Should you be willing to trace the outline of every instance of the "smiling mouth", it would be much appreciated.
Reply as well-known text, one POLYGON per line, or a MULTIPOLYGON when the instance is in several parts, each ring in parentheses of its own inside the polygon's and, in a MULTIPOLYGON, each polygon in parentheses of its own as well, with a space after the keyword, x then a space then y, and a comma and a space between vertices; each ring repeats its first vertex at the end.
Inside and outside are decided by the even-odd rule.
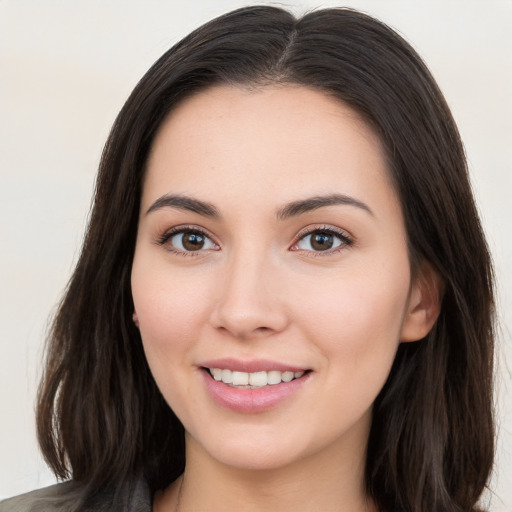
POLYGON ((283 383, 287 383, 300 378, 311 371, 309 370, 295 372, 289 371, 278 371, 274 370, 270 371, 246 372, 238 371, 233 371, 229 369, 215 368, 202 368, 216 381, 221 382, 230 387, 241 389, 259 389, 264 387, 273 386, 283 383))

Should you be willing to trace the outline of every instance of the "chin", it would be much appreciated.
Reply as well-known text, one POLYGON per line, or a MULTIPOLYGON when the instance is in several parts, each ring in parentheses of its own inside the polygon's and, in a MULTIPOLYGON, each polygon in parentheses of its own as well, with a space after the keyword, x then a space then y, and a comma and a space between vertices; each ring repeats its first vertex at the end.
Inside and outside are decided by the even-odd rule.
POLYGON ((270 471, 279 469, 290 465, 297 461, 298 457, 290 453, 284 453, 271 449, 264 449, 260 448, 247 450, 240 447, 240 449, 231 450, 227 449, 221 453, 209 453, 221 463, 225 465, 238 470, 253 471, 270 471))
POLYGON ((305 456, 308 451, 307 443, 287 435, 278 436, 269 432, 265 433, 257 433, 248 431, 253 429, 248 429, 242 435, 239 431, 235 433, 225 434, 197 441, 187 436, 187 449, 190 444, 196 448, 200 446, 201 450, 206 452, 212 459, 224 465, 241 470, 257 471, 262 470, 275 470, 289 465, 305 456))

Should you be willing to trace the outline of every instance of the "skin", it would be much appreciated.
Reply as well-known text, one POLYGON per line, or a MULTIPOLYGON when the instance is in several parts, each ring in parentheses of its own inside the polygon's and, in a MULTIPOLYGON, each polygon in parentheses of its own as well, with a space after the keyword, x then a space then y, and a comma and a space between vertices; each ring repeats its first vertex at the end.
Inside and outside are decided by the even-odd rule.
POLYGON ((364 492, 364 462, 373 402, 387 379, 399 342, 419 340, 428 333, 438 314, 434 280, 426 265, 412 281, 403 218, 399 200, 388 175, 384 153, 377 137, 352 109, 318 91, 293 86, 250 89, 216 86, 183 101, 164 121, 153 144, 145 178, 132 279, 135 323, 139 326, 148 363, 162 394, 185 426, 187 464, 184 476, 155 497, 155 511, 192 510, 368 511, 376 509, 364 492), (223 357, 273 360, 312 370, 306 383, 277 407, 254 415, 237 412, 217 404, 206 391, 199 362, 223 357), (365 204, 333 204, 282 218, 275 213, 288 203, 306 198, 342 194, 365 204), (201 200, 217 208, 218 217, 154 203, 165 194, 178 194, 201 200), (204 231, 208 237, 202 250, 186 252, 181 245, 182 235, 161 239, 172 227, 204 231), (312 245, 309 233, 328 228, 341 233, 333 236, 334 248, 323 251, 312 245))

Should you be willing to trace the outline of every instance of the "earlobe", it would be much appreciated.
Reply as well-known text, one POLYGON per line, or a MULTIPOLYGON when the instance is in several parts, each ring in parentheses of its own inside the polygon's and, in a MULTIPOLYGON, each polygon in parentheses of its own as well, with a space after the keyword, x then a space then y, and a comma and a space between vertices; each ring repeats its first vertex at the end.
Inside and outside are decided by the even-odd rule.
POLYGON ((134 311, 132 317, 132 319, 137 328, 139 328, 139 320, 136 311, 134 311))
POLYGON ((420 266, 419 272, 413 279, 406 313, 402 327, 401 338, 401 342, 408 342, 417 341, 423 338, 430 332, 438 317, 441 309, 442 299, 444 292, 444 284, 442 279, 436 270, 428 262, 423 262, 420 266))

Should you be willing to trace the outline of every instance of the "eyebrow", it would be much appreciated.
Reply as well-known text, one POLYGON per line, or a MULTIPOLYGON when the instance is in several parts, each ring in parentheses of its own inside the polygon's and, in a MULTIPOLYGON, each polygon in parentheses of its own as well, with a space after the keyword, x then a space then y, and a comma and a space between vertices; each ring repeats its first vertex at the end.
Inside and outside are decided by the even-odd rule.
POLYGON ((279 220, 285 220, 291 217, 303 214, 324 207, 336 205, 346 205, 355 207, 364 210, 373 216, 374 215, 370 207, 363 202, 350 196, 342 194, 331 194, 324 196, 316 196, 291 202, 286 205, 277 211, 277 216, 279 220))
POLYGON ((206 217, 219 218, 220 214, 214 205, 203 201, 186 196, 180 195, 172 195, 166 194, 157 199, 149 208, 146 213, 146 215, 161 208, 168 207, 193 212, 206 217))
MULTIPOLYGON (((331 194, 324 196, 316 196, 291 202, 278 210, 276 215, 279 220, 283 220, 325 207, 336 205, 347 205, 359 208, 367 212, 373 216, 372 210, 363 202, 350 196, 342 194, 331 194)), ((149 208, 146 212, 146 215, 159 209, 167 207, 193 212, 203 216, 214 218, 220 218, 220 213, 214 205, 188 196, 166 194, 157 199, 149 208)))

